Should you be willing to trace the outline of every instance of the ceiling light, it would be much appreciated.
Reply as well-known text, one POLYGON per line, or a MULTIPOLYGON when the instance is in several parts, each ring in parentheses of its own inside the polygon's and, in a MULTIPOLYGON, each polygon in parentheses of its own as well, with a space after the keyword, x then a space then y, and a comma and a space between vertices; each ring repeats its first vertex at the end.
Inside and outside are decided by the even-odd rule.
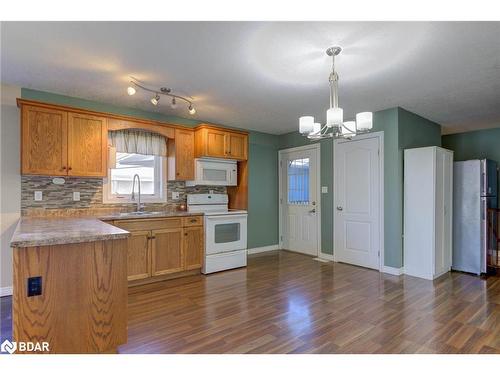
POLYGON ((130 86, 127 89, 127 91, 128 95, 132 96, 133 95, 136 93, 136 89, 134 87, 130 86))
POLYGON ((373 116, 372 112, 361 112, 356 115, 356 121, 343 122, 343 109, 338 106, 338 75, 335 69, 335 56, 339 55, 342 49, 339 47, 331 47, 326 50, 327 55, 332 57, 332 69, 329 77, 330 93, 330 107, 327 111, 326 116, 326 125, 322 125, 314 122, 313 116, 303 116, 299 118, 299 132, 310 139, 334 138, 351 137, 361 133, 370 131, 373 126, 373 116))
POLYGON ((190 104, 188 108, 190 114, 193 115, 197 112, 196 111, 194 107, 190 104))
POLYGON ((160 97, 157 93, 155 96, 155 97, 150 100, 152 104, 156 106, 159 103, 160 97))
POLYGON ((178 106, 177 105, 175 97, 173 97, 172 100, 171 104, 171 108, 174 109, 178 106))

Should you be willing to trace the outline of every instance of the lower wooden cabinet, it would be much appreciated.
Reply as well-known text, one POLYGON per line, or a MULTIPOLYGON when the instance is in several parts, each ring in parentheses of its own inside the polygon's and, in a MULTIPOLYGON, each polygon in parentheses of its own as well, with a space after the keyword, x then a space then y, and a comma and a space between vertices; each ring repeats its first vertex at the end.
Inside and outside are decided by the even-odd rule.
POLYGON ((184 256, 184 268, 187 270, 197 269, 202 267, 203 261, 204 235, 204 228, 199 226, 194 227, 185 227, 183 230, 183 242, 184 256))
POLYGON ((123 229, 128 230, 131 234, 127 241, 128 262, 127 271, 128 281, 155 281, 162 276, 174 275, 186 271, 193 271, 202 267, 204 255, 204 230, 202 216, 194 216, 186 218, 148 219, 141 219, 119 220, 109 223, 123 229))
POLYGON ((174 229, 165 229, 152 231, 152 270, 151 275, 156 276, 179 272, 184 270, 183 247, 182 235, 183 229, 181 228, 174 229))

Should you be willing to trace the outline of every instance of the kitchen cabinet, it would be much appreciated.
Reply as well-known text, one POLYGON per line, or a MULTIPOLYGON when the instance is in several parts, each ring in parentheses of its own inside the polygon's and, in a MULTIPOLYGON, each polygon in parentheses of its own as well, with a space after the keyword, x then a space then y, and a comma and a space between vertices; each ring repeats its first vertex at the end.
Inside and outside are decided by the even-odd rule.
POLYGON ((85 114, 71 113, 68 113, 68 176, 104 177, 107 173, 107 133, 106 118, 85 114))
POLYGON ((107 129, 106 118, 84 114, 75 113, 43 106, 23 105, 21 113, 22 150, 21 155, 21 173, 42 175, 61 176, 103 177, 107 175, 107 129))
POLYGON ((452 256, 453 165, 453 152, 439 147, 425 147, 404 150, 404 266, 405 274, 432 280, 451 270, 452 256))
POLYGON ((116 220, 109 223, 130 232, 131 236, 127 239, 128 267, 128 279, 132 284, 153 282, 167 278, 184 276, 186 272, 200 270, 203 264, 204 244, 203 216, 189 216, 187 217, 177 217, 153 219, 130 219, 116 220))
POLYGON ((195 157, 210 157, 231 159, 240 160, 247 160, 248 156, 248 135, 246 132, 232 131, 207 125, 201 125, 196 128, 195 139, 195 157))
POLYGON ((184 266, 186 270, 197 269, 202 267, 203 260, 204 228, 199 226, 197 227, 187 227, 183 229, 184 239, 183 237, 184 259, 184 266))
POLYGON ((169 139, 167 148, 168 156, 168 180, 179 180, 181 181, 194 179, 194 132, 189 129, 175 129, 174 139, 169 139))
POLYGON ((22 107, 21 118, 21 168, 22 174, 57 175, 67 175, 67 112, 59 110, 26 105, 22 107))
POLYGON ((176 228, 174 229, 161 229, 152 231, 152 276, 156 276, 183 271, 184 262, 183 259, 183 245, 182 236, 183 228, 176 228))

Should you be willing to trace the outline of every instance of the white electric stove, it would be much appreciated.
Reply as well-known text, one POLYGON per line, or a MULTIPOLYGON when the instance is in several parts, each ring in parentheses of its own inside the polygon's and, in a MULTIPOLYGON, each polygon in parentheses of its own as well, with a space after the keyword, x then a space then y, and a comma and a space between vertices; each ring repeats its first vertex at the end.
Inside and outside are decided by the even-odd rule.
POLYGON ((206 274, 212 273, 234 268, 243 267, 247 266, 247 211, 243 210, 233 210, 228 208, 228 194, 187 194, 187 208, 188 212, 199 213, 204 213, 205 241, 205 257, 202 272, 206 274))

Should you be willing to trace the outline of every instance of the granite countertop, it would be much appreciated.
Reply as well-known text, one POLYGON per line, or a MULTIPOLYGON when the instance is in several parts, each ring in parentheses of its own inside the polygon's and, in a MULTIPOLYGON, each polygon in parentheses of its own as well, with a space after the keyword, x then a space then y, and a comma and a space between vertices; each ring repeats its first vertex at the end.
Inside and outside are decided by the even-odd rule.
POLYGON ((165 211, 143 211, 139 213, 135 212, 123 212, 111 214, 107 214, 99 217, 99 219, 104 220, 134 219, 147 218, 162 218, 171 217, 194 216, 199 216, 204 214, 185 211, 171 210, 167 210, 165 211))
POLYGON ((102 220, 108 220, 175 217, 184 216, 198 216, 204 214, 184 211, 167 210, 151 212, 145 211, 140 213, 132 212, 124 212, 104 215, 96 217, 59 216, 55 217, 22 217, 19 221, 10 243, 10 247, 27 247, 53 245, 88 242, 124 238, 128 237, 129 232, 103 222, 102 220))
POLYGON ((64 217, 53 218, 33 217, 22 217, 19 221, 10 243, 10 247, 27 247, 53 245, 88 242, 126 238, 129 236, 129 232, 103 222, 96 218, 64 217))

